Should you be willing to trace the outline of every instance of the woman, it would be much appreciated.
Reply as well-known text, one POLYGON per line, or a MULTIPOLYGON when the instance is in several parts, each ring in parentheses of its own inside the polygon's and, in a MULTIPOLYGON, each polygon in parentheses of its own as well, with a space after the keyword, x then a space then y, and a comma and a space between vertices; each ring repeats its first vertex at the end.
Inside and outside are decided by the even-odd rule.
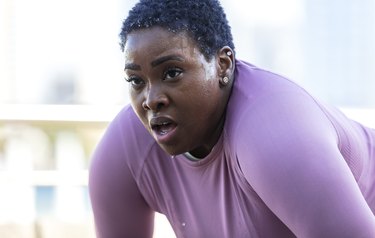
POLYGON ((375 131, 350 120, 338 111, 319 102, 296 84, 278 75, 258 68, 236 58, 230 30, 223 10, 217 0, 141 0, 130 12, 122 27, 121 42, 125 57, 125 78, 130 84, 131 105, 124 108, 110 125, 94 154, 90 174, 90 192, 98 237, 112 238, 119 237, 152 237, 154 211, 165 214, 178 237, 326 237, 375 237, 375 131))

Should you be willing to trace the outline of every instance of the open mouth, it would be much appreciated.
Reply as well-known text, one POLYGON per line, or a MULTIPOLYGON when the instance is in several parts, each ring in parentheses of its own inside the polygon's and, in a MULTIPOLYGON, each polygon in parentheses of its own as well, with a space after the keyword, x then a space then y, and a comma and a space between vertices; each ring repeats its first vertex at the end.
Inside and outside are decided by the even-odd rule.
POLYGON ((150 122, 150 124, 152 131, 158 135, 162 136, 167 134, 172 131, 176 128, 176 123, 172 120, 168 118, 164 117, 159 117, 155 118, 152 118, 150 122))
POLYGON ((163 135, 167 134, 169 132, 175 127, 172 123, 166 122, 164 122, 164 123, 153 126, 152 129, 158 133, 158 134, 163 135))

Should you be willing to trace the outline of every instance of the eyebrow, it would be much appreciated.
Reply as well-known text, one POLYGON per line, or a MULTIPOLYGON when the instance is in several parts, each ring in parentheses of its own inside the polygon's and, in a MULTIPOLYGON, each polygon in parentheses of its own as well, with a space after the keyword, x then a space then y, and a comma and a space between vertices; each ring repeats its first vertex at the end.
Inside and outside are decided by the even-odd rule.
POLYGON ((127 63, 126 65, 125 63, 125 67, 124 70, 128 69, 133 70, 139 70, 142 68, 138 65, 133 63, 127 63))
POLYGON ((178 61, 182 62, 185 60, 181 57, 176 55, 166 55, 168 56, 164 56, 157 59, 151 62, 151 66, 154 67, 155 67, 167 61, 178 61))
MULTIPOLYGON (((151 66, 154 67, 155 67, 165 62, 170 61, 178 61, 182 62, 185 60, 181 57, 176 55, 168 55, 159 58, 151 62, 151 66)), ((133 70, 141 70, 141 66, 134 63, 126 63, 125 66, 124 70, 128 69, 133 70)))

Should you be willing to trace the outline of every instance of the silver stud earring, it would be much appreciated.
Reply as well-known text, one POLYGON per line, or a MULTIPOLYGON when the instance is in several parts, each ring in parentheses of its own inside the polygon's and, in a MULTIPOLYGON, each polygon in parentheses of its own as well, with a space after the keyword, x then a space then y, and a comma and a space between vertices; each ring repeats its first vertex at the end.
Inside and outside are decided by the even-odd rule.
POLYGON ((227 53, 227 56, 231 56, 232 54, 232 52, 231 51, 227 51, 226 55, 227 53))
POLYGON ((229 78, 226 76, 224 76, 223 79, 223 84, 226 85, 229 83, 229 78))

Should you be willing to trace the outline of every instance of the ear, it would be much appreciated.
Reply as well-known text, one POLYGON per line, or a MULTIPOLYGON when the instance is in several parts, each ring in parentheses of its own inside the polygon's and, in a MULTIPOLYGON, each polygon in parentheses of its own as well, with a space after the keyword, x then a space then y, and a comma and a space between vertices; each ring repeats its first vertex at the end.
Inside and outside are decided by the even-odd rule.
POLYGON ((217 56, 217 61, 219 69, 218 68, 218 73, 220 78, 225 77, 229 77, 227 78, 232 79, 235 65, 235 59, 234 52, 229 46, 225 46, 219 50, 217 56))

